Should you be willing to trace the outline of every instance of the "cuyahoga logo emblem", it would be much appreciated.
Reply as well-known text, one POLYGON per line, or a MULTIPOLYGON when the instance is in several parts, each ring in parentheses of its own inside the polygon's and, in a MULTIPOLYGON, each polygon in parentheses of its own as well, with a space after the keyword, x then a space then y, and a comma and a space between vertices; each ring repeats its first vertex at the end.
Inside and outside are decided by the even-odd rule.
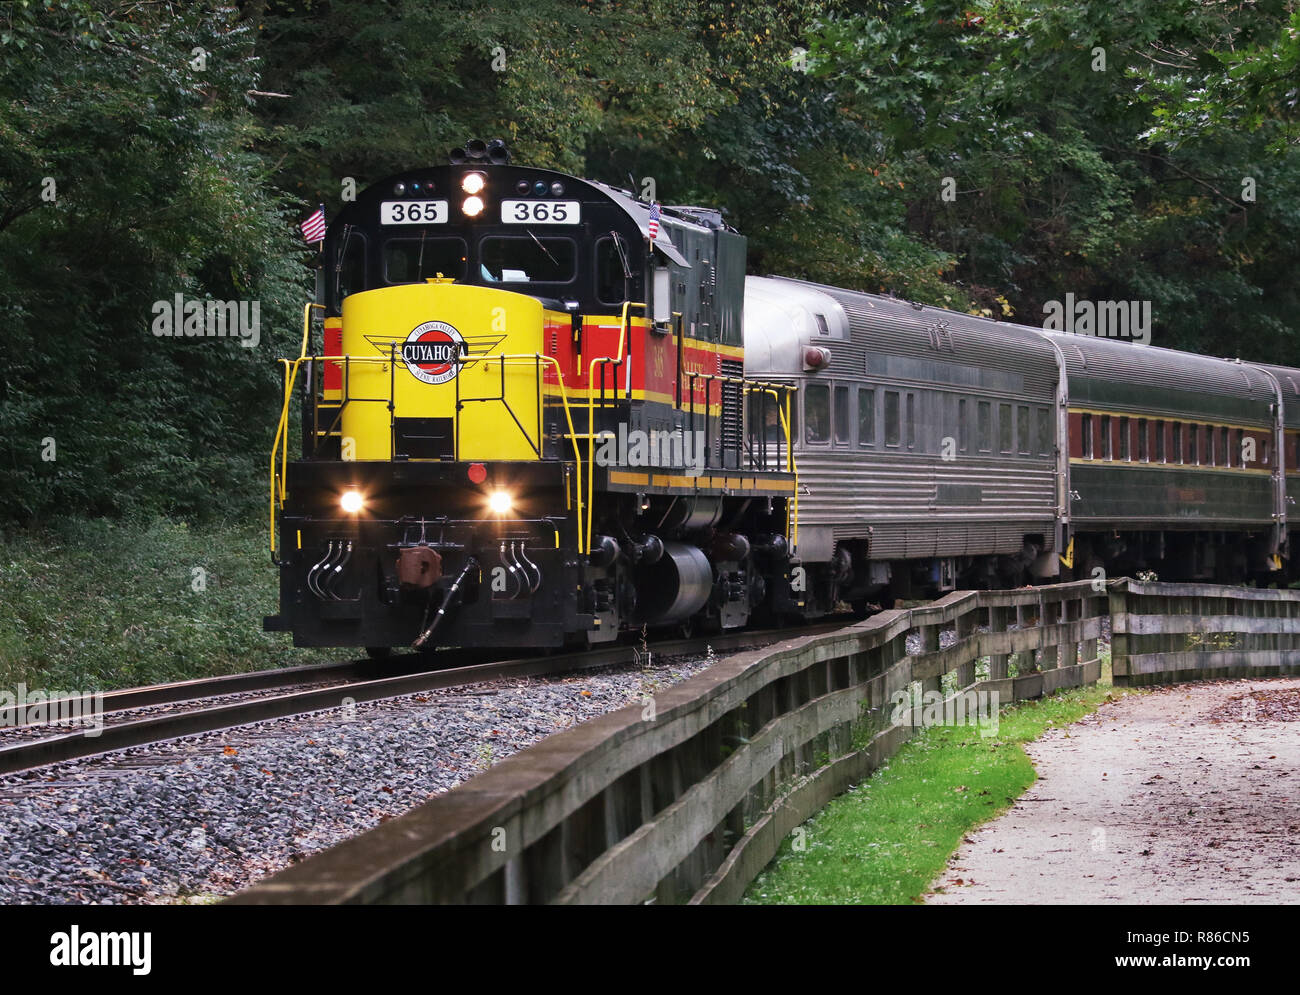
POLYGON ((463 338, 457 329, 448 323, 440 321, 427 321, 413 329, 401 346, 401 358, 412 375, 424 383, 434 385, 445 383, 455 377, 459 369, 459 360, 468 355, 469 350, 463 338))
POLYGON ((456 377, 461 365, 488 356, 505 338, 505 334, 463 335, 453 326, 443 321, 430 320, 420 324, 404 338, 379 334, 367 334, 363 336, 381 356, 399 358, 417 379, 424 383, 434 385, 445 383, 456 377))

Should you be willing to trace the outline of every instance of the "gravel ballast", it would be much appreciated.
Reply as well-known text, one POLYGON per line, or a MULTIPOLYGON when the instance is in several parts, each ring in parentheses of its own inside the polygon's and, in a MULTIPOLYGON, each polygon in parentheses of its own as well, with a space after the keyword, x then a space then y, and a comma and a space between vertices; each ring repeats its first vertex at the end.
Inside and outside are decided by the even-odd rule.
POLYGON ((401 814, 551 734, 629 704, 700 672, 720 657, 655 658, 651 667, 588 671, 572 676, 508 680, 443 689, 159 744, 0 777, 0 845, 7 856, 0 874, 0 902, 100 904, 214 901, 305 857, 401 814))

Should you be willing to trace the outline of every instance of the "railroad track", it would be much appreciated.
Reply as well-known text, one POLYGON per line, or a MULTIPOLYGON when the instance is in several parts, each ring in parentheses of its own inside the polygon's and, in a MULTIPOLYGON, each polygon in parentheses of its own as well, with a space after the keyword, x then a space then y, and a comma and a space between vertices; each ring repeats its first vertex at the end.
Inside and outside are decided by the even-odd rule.
MULTIPOLYGON (((289 668, 104 693, 105 714, 159 705, 196 706, 139 718, 105 723, 100 735, 91 737, 81 730, 0 746, 0 775, 150 744, 359 703, 496 680, 563 673, 636 662, 640 649, 632 645, 614 645, 580 652, 499 660, 385 676, 375 675, 418 656, 398 656, 382 661, 364 660, 289 668), (203 699, 264 690, 284 692, 223 704, 202 705, 203 699)), ((656 642, 644 647, 655 655, 670 656, 713 649, 731 651, 767 644, 795 634, 808 635, 840 628, 854 620, 847 617, 816 625, 742 632, 656 642)))

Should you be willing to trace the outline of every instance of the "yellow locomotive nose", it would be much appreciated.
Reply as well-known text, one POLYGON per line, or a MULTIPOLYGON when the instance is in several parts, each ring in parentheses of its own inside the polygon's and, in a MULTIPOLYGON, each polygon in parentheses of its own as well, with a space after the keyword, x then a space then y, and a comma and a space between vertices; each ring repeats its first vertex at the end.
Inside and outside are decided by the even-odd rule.
POLYGON ((431 459, 488 461, 537 459, 540 434, 540 366, 530 358, 543 350, 544 307, 536 298, 498 289, 431 279, 424 283, 379 288, 347 296, 342 306, 342 360, 337 362, 343 402, 340 419, 343 453, 357 460, 431 459))

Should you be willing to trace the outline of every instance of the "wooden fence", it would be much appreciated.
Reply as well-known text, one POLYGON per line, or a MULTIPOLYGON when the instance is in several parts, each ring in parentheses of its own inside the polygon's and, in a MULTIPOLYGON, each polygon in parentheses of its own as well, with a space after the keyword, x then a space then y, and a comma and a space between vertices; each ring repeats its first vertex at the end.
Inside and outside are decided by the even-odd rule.
POLYGON ((1118 686, 1173 683, 1181 681, 1286 675, 1300 672, 1300 591, 1263 589, 1193 584, 1145 583, 1124 578, 1109 584, 1109 613, 1111 617, 1113 681, 1118 686))
POLYGON ((1097 646, 1113 597, 1085 581, 1004 592, 958 592, 926 607, 888 611, 834 633, 796 638, 726 659, 654 697, 652 710, 639 702, 543 740, 411 812, 289 869, 231 899, 235 903, 683 903, 735 903, 791 830, 848 787, 864 778, 908 740, 919 712, 902 704, 926 699, 1004 703, 1097 681, 1101 670, 1097 646))

